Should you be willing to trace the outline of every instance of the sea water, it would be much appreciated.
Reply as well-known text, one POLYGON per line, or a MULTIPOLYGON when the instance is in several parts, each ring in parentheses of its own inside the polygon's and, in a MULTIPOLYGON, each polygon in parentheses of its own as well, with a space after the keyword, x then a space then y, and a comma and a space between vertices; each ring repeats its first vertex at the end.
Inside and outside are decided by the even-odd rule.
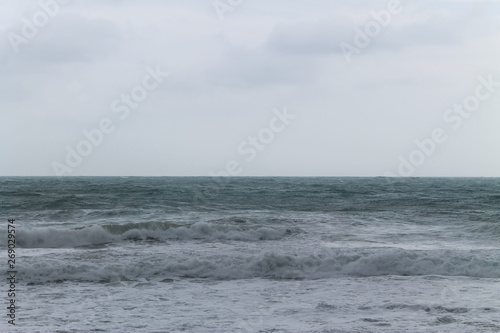
POLYGON ((7 282, 2 292, 0 332, 500 332, 500 179, 476 178, 290 178, 74 177, 1 177, 0 182, 1 240, 4 262, 0 266, 0 274, 7 278, 7 219, 14 219, 16 234, 16 326, 9 324, 7 282))

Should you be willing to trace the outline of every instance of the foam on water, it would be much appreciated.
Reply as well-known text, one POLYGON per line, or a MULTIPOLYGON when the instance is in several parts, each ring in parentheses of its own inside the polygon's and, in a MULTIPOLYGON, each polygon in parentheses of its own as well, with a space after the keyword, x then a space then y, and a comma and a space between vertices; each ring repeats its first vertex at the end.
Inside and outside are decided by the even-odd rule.
POLYGON ((217 256, 191 253, 185 256, 177 254, 166 255, 162 254, 156 255, 146 248, 141 252, 136 244, 134 256, 123 255, 123 251, 112 254, 113 248, 106 248, 90 252, 84 250, 68 253, 74 258, 70 263, 61 256, 52 255, 53 259, 26 261, 18 267, 22 281, 28 283, 40 283, 69 280, 102 282, 141 279, 159 281, 168 278, 196 278, 228 280, 254 278, 279 279, 315 279, 336 278, 346 276, 420 276, 424 275, 451 276, 465 276, 483 278, 500 278, 500 265, 498 259, 499 251, 452 251, 448 250, 426 251, 414 251, 386 248, 379 248, 358 250, 348 249, 334 249, 328 255, 311 253, 294 255, 267 251, 261 254, 249 255, 242 253, 225 254, 220 252, 217 256))
MULTIPOLYGON (((19 291, 20 332, 88 331, 137 332, 181 331, 244 332, 298 331, 315 332, 487 332, 499 330, 500 248, 498 241, 500 233, 500 180, 494 179, 282 178, 237 178, 218 183, 216 192, 213 178, 0 178, 0 203, 7 218, 16 218, 16 266, 19 291)), ((0 230, 0 246, 5 249, 7 236, 4 228, 0 230)), ((0 274, 5 276, 6 268, 3 264, 0 274)))
POLYGON ((244 241, 277 240, 300 231, 298 228, 254 226, 234 226, 216 225, 209 223, 199 222, 189 226, 179 226, 169 223, 151 222, 153 223, 134 223, 123 225, 94 225, 82 228, 65 229, 53 227, 18 229, 18 246, 26 248, 67 248, 121 242, 127 240, 155 240, 159 241, 174 240, 193 240, 197 239, 212 240, 233 240, 244 241))

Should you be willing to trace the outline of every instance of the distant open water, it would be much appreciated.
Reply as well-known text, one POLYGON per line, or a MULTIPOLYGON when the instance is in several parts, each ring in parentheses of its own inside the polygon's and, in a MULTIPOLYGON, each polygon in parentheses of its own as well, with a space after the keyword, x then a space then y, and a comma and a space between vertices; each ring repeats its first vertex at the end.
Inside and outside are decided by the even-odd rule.
MULTIPOLYGON (((0 230, 2 250, 6 252, 7 218, 16 218, 18 287, 17 301, 19 305, 16 332, 175 332, 179 331, 214 332, 500 332, 500 179, 476 178, 433 179, 405 178, 230 178, 223 179, 201 178, 84 177, 48 178, 1 177, 0 182, 0 205, 4 223, 0 230)), ((0 331, 13 330, 3 315, 0 331)), ((7 266, 5 262, 0 268, 1 276, 6 276, 7 266)), ((6 292, 1 297, 7 302, 6 292)))

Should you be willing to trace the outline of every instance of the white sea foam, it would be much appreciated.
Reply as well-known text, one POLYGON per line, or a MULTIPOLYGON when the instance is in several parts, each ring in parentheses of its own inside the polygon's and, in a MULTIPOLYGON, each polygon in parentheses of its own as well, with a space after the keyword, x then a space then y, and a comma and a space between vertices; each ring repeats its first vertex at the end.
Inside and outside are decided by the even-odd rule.
MULTIPOLYGON (((212 179, 159 179, 67 178, 61 179, 17 179, 0 188, 5 216, 16 218, 16 295, 19 306, 19 332, 91 331, 98 328, 108 332, 212 331, 217 332, 359 332, 485 332, 499 330, 500 259, 498 212, 498 180, 398 179, 390 183, 385 179, 286 179, 234 178, 203 206, 192 204, 193 189, 202 189, 212 179)), ((6 253, 7 227, 0 231, 0 245, 6 253)), ((0 275, 7 276, 7 265, 0 265, 0 275)))
POLYGON ((250 227, 217 225, 203 222, 199 222, 188 227, 154 223, 147 224, 141 223, 125 225, 101 226, 94 225, 89 227, 77 229, 62 229, 53 227, 41 228, 19 229, 17 234, 18 246, 26 248, 67 248, 119 242, 126 240, 189 240, 193 239, 218 240, 254 241, 265 240, 277 240, 300 230, 283 227, 270 227, 258 226, 250 227))
POLYGON ((179 257, 166 257, 162 254, 149 254, 147 260, 140 257, 136 260, 130 256, 117 258, 106 261, 95 261, 96 257, 82 258, 69 262, 65 260, 47 260, 43 262, 34 261, 30 264, 24 264, 19 267, 20 276, 28 282, 48 282, 62 280, 95 281, 142 280, 160 281, 167 278, 204 278, 229 280, 251 278, 292 279, 320 279, 347 276, 382 276, 386 275, 417 276, 426 275, 500 278, 500 264, 486 253, 473 253, 469 251, 410 251, 398 249, 373 249, 361 251, 347 252, 338 250, 325 257, 319 257, 314 254, 294 255, 272 252, 254 255, 225 255, 198 257, 189 256, 179 257))

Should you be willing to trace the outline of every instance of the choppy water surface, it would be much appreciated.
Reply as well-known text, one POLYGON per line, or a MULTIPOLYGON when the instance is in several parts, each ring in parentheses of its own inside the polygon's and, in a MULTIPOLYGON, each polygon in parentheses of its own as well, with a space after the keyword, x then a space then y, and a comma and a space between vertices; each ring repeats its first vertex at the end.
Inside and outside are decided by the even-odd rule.
MULTIPOLYGON (((208 178, 106 178, 4 178, 0 179, 0 205, 5 223, 1 243, 6 252, 7 218, 16 218, 18 288, 17 301, 19 305, 16 329, 20 332, 87 332, 91 331, 126 332, 216 331, 223 332, 500 332, 500 179, 276 178, 235 178, 219 180, 208 178)), ((3 319, 0 326, 11 329, 3 319)), ((4 264, 0 269, 4 273, 8 270, 4 264)))

